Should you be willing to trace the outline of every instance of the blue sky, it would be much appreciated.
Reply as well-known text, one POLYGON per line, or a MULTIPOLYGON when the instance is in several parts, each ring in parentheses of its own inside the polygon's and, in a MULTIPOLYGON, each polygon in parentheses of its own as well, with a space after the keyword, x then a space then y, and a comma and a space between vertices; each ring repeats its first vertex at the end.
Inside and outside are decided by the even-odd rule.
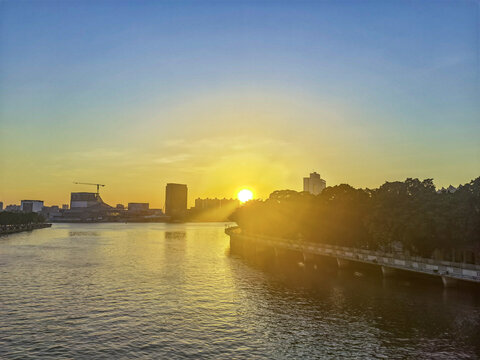
POLYGON ((376 187, 386 180, 399 180, 409 177, 433 177, 440 186, 465 182, 479 175, 480 164, 479 125, 479 4, 473 1, 350 1, 280 2, 201 1, 181 2, 75 1, 55 2, 3 1, 0 5, 0 135, 1 165, 7 170, 0 178, 0 197, 12 202, 27 195, 62 201, 69 195, 72 180, 111 182, 106 194, 114 201, 154 198, 153 202, 163 203, 163 191, 158 191, 159 184, 170 181, 188 182, 193 195, 230 196, 238 186, 248 185, 264 196, 278 188, 301 188, 301 177, 313 169, 325 175, 330 184, 345 182, 362 187, 376 187), (225 175, 232 163, 244 169, 233 179, 225 175), (139 178, 119 181, 119 174, 134 171, 139 178), (168 144, 196 144, 197 148, 176 147, 168 144), (86 152, 92 155, 82 163, 81 158, 86 152), (224 160, 214 156, 221 150, 224 160), (247 147, 242 158, 241 146, 247 147), (223 144, 226 136, 232 142, 223 144), (136 181, 143 183, 139 191, 136 181))

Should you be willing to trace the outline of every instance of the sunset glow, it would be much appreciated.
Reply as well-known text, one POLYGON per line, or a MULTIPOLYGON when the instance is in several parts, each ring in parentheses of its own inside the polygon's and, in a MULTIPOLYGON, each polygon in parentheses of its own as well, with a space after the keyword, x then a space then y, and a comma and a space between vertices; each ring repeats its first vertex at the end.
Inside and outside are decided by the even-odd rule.
POLYGON ((253 192, 250 190, 246 189, 242 189, 237 195, 238 199, 243 203, 253 199, 253 192))

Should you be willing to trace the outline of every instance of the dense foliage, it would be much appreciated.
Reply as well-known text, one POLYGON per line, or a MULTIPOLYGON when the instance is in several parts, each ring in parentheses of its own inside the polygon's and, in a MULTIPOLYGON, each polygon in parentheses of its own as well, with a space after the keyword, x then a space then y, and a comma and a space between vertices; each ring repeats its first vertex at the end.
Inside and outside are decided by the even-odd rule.
POLYGON ((480 249, 480 244, 480 177, 460 187, 453 193, 447 192, 437 193, 432 179, 420 180, 410 178, 403 182, 387 182, 378 189, 357 189, 345 184, 326 188, 321 194, 315 196, 308 193, 285 190, 273 192, 266 201, 250 201, 236 211, 231 218, 245 231, 253 233, 299 239, 307 241, 370 249, 390 250, 395 246, 416 255, 430 256, 435 249, 449 250, 454 249, 480 249))
POLYGON ((45 218, 41 214, 33 213, 27 213, 11 212, 5 211, 0 213, 0 225, 19 225, 45 222, 45 218))

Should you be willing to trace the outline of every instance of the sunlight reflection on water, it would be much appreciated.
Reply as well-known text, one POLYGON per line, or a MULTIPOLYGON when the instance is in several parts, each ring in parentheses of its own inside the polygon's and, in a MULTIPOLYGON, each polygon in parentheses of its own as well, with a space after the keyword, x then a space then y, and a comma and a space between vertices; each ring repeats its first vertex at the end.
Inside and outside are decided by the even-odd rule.
POLYGON ((433 286, 429 288, 399 281, 384 281, 380 278, 329 269, 311 274, 299 268, 265 269, 229 254, 229 241, 221 224, 57 224, 51 228, 0 238, 0 358, 36 359, 41 358, 73 358, 78 359, 136 357, 141 358, 341 358, 411 358, 450 358, 473 357, 479 353, 480 303, 478 296, 464 291, 433 286))

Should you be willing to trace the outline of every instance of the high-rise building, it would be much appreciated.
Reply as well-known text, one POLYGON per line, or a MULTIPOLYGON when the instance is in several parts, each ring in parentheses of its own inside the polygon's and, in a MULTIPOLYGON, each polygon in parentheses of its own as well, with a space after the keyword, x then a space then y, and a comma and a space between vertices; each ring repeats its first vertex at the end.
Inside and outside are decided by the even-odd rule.
POLYGON ((3 202, 0 201, 0 211, 4 210, 3 209, 3 202))
POLYGON ((311 175, 308 177, 303 178, 303 190, 308 192, 314 195, 318 195, 319 194, 325 189, 326 185, 326 181, 320 177, 320 174, 319 174, 315 172, 309 174, 311 175))
POLYGON ((166 186, 165 211, 166 215, 171 217, 171 219, 179 219, 185 216, 187 209, 187 185, 183 184, 168 183, 166 186))

